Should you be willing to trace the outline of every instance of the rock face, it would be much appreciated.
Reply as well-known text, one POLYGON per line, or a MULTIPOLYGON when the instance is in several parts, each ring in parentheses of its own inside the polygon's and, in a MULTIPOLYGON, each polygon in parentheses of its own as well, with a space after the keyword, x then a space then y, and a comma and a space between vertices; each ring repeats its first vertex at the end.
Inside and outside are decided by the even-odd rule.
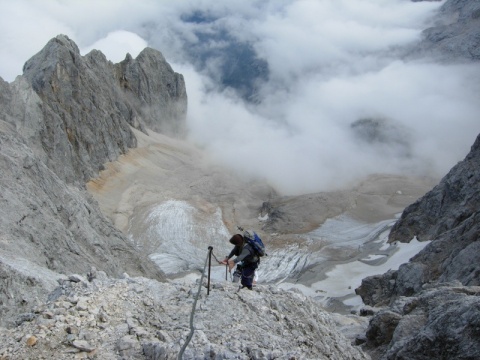
POLYGON ((147 127, 157 132, 171 136, 178 137, 185 135, 185 123, 187 108, 187 99, 185 83, 182 75, 174 72, 161 53, 151 48, 146 48, 134 59, 129 55, 120 63, 115 65, 115 73, 118 81, 125 92, 131 95, 129 98, 133 103, 131 108, 138 109, 141 113, 133 117, 140 117, 147 127))
POLYGON ((480 134, 466 158, 455 166, 441 181, 437 186, 414 203, 406 208, 398 222, 393 227, 389 236, 389 242, 397 241, 408 242, 415 236, 419 240, 434 240, 428 245, 408 263, 401 266, 397 272, 390 272, 384 275, 365 279, 357 292, 362 295, 366 304, 371 305, 388 302, 392 297, 401 296, 409 296, 421 290, 423 284, 434 282, 446 282, 456 280, 460 281, 463 285, 480 285, 480 255, 478 239, 480 228, 480 134))
POLYGON ((40 298, 52 290, 54 281, 60 274, 72 271, 86 273, 92 266, 112 276, 118 276, 124 272, 163 280, 164 276, 147 256, 139 251, 101 212, 96 202, 85 190, 85 182, 97 174, 106 162, 114 160, 137 143, 131 127, 146 131, 145 126, 172 131, 179 135, 184 126, 187 99, 182 75, 174 73, 159 51, 146 48, 135 61, 129 57, 121 64, 113 65, 101 52, 93 51, 82 58, 76 45, 67 36, 59 35, 48 43, 43 50, 26 62, 23 75, 10 84, 0 79, 0 203, 0 324, 8 323, 10 317, 31 305, 36 297, 40 298))
MULTIPOLYGON (((44 119, 33 127, 29 126, 29 131, 41 141, 41 147, 44 151, 46 164, 63 180, 69 183, 83 184, 98 173, 102 169, 105 162, 112 161, 132 147, 136 147, 136 140, 129 126, 145 131, 145 126, 158 130, 168 130, 169 135, 183 133, 187 103, 185 84, 181 75, 174 73, 159 51, 147 48, 134 60, 128 55, 124 62, 114 65, 100 52, 95 50, 82 57, 77 46, 67 36, 59 35, 48 43, 43 50, 26 62, 23 77, 30 85, 39 99, 25 110, 31 118, 44 119)), ((18 83, 15 88, 23 86, 18 83)))
POLYGON ((429 53, 445 61, 466 61, 464 60, 475 61, 480 60, 480 38, 478 30, 480 26, 480 2, 476 0, 448 0, 441 6, 440 11, 435 21, 435 25, 423 32, 423 40, 420 44, 416 45, 413 51, 414 56, 422 55, 429 53))
POLYGON ((390 271, 386 274, 365 278, 356 292, 368 306, 384 307, 382 311, 373 316, 367 332, 367 348, 380 353, 384 359, 400 359, 455 358, 478 358, 480 354, 480 339, 478 335, 478 324, 480 272, 480 249, 479 245, 480 221, 480 134, 466 158, 455 166, 441 181, 436 187, 415 203, 406 208, 398 222, 394 226, 390 234, 390 241, 407 241, 415 236, 419 239, 433 241, 407 263, 401 265, 398 271, 390 271), (385 328, 389 329, 391 336, 385 337, 385 328), (382 341, 378 341, 377 333, 383 333, 382 341))
POLYGON ((383 308, 376 313, 371 320, 367 331, 365 349, 371 353, 373 358, 390 359, 477 359, 480 355, 480 340, 478 335, 480 303, 480 287, 465 287, 458 283, 446 283, 432 286, 427 286, 421 291, 410 297, 398 297, 389 308, 383 308))
MULTIPOLYGON (((92 265, 113 275, 118 275, 125 271, 161 278, 161 274, 147 258, 139 253, 120 231, 115 228, 101 213, 97 205, 85 190, 65 184, 40 160, 5 122, 0 122, 0 164, 2 171, 0 182, 2 204, 0 211, 1 240, 0 245, 0 262, 4 272, 0 279, 5 290, 0 296, 7 312, 20 310, 22 304, 27 305, 33 299, 31 291, 26 291, 24 296, 9 297, 8 292, 12 281, 17 279, 14 263, 20 261, 28 261, 51 270, 61 273, 72 271, 86 272, 92 265)), ((42 286, 41 282, 32 279, 30 287, 42 286)), ((25 277, 35 279, 35 274, 30 274, 25 277)))
POLYGON ((480 207, 480 195, 478 188, 480 177, 480 135, 472 147, 470 152, 463 161, 457 164, 441 181, 434 189, 413 204, 406 208, 400 219, 394 226, 389 237, 389 241, 396 241, 409 242, 415 235, 420 241, 434 239, 446 232, 451 231, 473 216, 480 207))

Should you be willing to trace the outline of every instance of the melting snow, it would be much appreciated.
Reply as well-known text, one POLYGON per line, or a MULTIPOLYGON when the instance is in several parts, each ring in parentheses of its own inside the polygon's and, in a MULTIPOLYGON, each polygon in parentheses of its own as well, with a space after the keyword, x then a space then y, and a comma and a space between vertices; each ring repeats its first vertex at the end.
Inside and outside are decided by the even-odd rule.
POLYGON ((359 252, 365 244, 378 245, 371 248, 372 254, 364 254, 359 258, 336 265, 325 274, 326 278, 320 281, 314 282, 309 286, 296 283, 285 282, 279 285, 282 289, 289 289, 296 288, 306 295, 326 303, 333 298, 343 299, 343 303, 348 306, 358 307, 362 305, 361 298, 355 294, 355 288, 361 285, 362 279, 369 276, 385 273, 389 270, 396 270, 425 247, 430 241, 420 242, 415 238, 408 243, 401 243, 387 244, 389 229, 394 223, 390 220, 374 224, 366 224, 360 223, 344 215, 326 221, 324 225, 310 234, 311 240, 322 239, 326 240, 338 248, 342 246, 349 247, 358 246, 359 252), (385 252, 380 255, 376 252, 385 252))
POLYGON ((184 201, 169 200, 154 207, 149 214, 146 220, 149 228, 148 233, 155 233, 156 251, 149 257, 167 274, 173 274, 202 268, 208 251, 208 247, 212 246, 216 255, 222 258, 230 251, 228 241, 230 235, 222 220, 221 210, 217 209, 213 212, 203 211, 196 208, 184 201))
MULTIPOLYGON (((362 223, 344 215, 327 220, 321 227, 302 237, 312 246, 320 244, 314 252, 308 247, 291 245, 282 249, 267 252, 268 256, 262 258, 258 273, 260 282, 277 282, 282 289, 296 288, 306 295, 325 303, 332 299, 342 300, 346 306, 357 307, 362 305, 361 299, 354 292, 364 278, 372 275, 381 274, 391 269, 395 270, 426 246, 429 242, 420 242, 414 239, 408 244, 403 243, 387 244, 389 231, 395 220, 388 220, 373 224, 362 223), (327 260, 340 262, 333 266, 324 274, 312 274, 313 279, 308 286, 292 282, 292 278, 310 268, 327 260), (348 258, 339 260, 342 256, 348 258)), ((209 246, 213 246, 213 254, 220 260, 232 249, 228 241, 231 235, 223 223, 221 209, 200 210, 185 201, 169 200, 152 208, 145 220, 146 231, 154 244, 155 250, 150 256, 166 274, 184 276, 188 280, 192 274, 199 275, 206 262, 209 246)), ((216 281, 232 279, 224 266, 219 264, 212 257, 211 279, 216 281)))

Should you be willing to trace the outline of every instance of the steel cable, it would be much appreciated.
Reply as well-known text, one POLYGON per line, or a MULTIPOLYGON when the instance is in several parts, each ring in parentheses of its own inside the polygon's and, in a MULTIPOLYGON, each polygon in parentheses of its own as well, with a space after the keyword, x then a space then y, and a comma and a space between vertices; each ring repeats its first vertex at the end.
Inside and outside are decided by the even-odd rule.
POLYGON ((198 290, 193 304, 192 309, 190 316, 190 332, 184 344, 179 353, 177 358, 178 360, 182 360, 183 359, 183 355, 185 350, 193 336, 194 332, 194 328, 193 321, 196 308, 196 304, 200 293, 201 292, 201 288, 205 274, 206 266, 207 268, 208 261, 212 252, 212 247, 209 247, 209 251, 205 261, 205 263, 200 280, 198 290))

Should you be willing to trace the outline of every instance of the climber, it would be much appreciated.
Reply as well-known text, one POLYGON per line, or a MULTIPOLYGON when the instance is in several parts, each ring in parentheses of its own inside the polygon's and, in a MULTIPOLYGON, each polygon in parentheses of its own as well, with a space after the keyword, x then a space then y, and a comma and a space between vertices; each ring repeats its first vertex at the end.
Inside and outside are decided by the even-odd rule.
POLYGON ((225 258, 221 263, 227 265, 228 263, 229 271, 231 271, 236 265, 237 267, 233 275, 233 281, 238 283, 238 280, 241 276, 241 283, 242 287, 246 287, 252 291, 253 281, 255 275, 255 271, 258 267, 260 260, 252 245, 246 241, 246 238, 242 235, 236 234, 228 241, 232 244, 235 245, 231 252, 225 258), (234 255, 235 259, 231 259, 234 255))

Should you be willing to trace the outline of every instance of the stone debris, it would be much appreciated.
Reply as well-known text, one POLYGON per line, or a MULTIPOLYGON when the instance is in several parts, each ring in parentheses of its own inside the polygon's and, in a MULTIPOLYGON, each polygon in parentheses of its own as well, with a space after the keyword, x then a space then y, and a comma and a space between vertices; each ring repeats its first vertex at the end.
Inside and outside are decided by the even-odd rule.
MULTIPOLYGON (((151 279, 127 277, 123 279, 109 279, 104 276, 103 280, 65 282, 55 291, 56 297, 45 303, 40 303, 16 326, 9 328, 0 328, 0 359, 149 359, 173 359, 177 357, 190 331, 190 316, 199 283, 174 282, 162 283, 151 279)), ((242 289, 238 293, 236 285, 229 283, 213 283, 208 297, 205 284, 198 299, 194 319, 194 334, 184 353, 184 359, 370 359, 337 330, 336 319, 323 309, 315 301, 296 292, 287 292, 270 285, 259 285, 252 291, 242 289)))
POLYGON ((37 342, 37 338, 35 336, 31 336, 27 338, 26 344, 29 346, 34 346, 37 342))

